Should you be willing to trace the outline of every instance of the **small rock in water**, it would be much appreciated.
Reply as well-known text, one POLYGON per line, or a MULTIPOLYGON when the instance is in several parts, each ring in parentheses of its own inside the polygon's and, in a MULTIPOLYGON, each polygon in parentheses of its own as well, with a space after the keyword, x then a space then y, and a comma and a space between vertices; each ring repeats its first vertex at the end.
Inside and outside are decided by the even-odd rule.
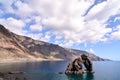
POLYGON ((58 72, 58 74, 64 74, 64 72, 58 72))
POLYGON ((10 74, 22 74, 26 72, 18 71, 11 71, 7 73, 10 74))

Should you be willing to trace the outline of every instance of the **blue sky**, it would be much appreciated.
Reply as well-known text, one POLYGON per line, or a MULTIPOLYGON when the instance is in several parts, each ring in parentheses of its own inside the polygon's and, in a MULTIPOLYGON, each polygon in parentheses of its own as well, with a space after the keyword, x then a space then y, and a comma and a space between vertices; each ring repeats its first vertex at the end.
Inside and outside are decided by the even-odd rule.
POLYGON ((0 0, 0 23, 13 32, 17 34, 27 36, 37 40, 40 40, 45 41, 51 43, 57 44, 64 47, 83 50, 93 53, 99 56, 104 58, 108 58, 114 60, 120 60, 120 48, 119 50, 120 40, 120 1, 118 0, 0 0))

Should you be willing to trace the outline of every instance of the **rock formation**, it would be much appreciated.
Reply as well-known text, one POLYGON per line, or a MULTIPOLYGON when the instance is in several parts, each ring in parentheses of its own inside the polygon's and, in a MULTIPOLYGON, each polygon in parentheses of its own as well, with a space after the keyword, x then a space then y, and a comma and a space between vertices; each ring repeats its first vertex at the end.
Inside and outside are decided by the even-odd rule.
POLYGON ((75 59, 74 61, 68 64, 66 71, 65 71, 65 74, 83 74, 83 73, 90 72, 90 73, 94 73, 92 68, 92 62, 88 58, 86 54, 83 54, 81 55, 81 58, 77 58, 77 59, 75 59), (86 70, 82 70, 82 62, 84 65, 86 69, 86 70), (82 58, 82 59, 81 59, 82 58))
POLYGON ((78 58, 73 61, 74 62, 69 63, 65 72, 65 74, 81 74, 85 72, 82 70, 82 60, 79 58, 78 58))
POLYGON ((86 54, 82 54, 81 57, 83 61, 83 63, 86 69, 86 71, 91 72, 92 72, 92 63, 88 58, 86 54))

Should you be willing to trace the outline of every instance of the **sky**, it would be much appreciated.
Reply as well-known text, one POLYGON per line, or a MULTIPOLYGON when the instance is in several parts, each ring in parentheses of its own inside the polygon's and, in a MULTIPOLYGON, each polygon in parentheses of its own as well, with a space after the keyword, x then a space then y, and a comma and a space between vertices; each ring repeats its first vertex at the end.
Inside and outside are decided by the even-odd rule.
POLYGON ((15 33, 21 35, 30 37, 36 40, 39 40, 55 44, 57 44, 63 47, 75 49, 84 50, 94 54, 103 58, 107 58, 113 60, 120 60, 120 47, 119 49, 120 43, 120 1, 118 0, 0 0, 0 24, 4 25, 6 28, 15 33))

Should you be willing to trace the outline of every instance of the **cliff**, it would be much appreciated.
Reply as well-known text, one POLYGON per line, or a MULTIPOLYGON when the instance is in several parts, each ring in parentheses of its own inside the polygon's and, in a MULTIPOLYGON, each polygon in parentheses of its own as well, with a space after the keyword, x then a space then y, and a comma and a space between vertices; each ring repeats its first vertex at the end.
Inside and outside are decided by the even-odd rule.
POLYGON ((72 60, 78 57, 82 54, 87 54, 91 60, 99 61, 104 60, 106 59, 104 59, 99 57, 93 54, 91 54, 85 51, 79 50, 70 49, 61 47, 61 46, 45 42, 32 39, 32 38, 27 37, 18 35, 13 33, 5 28, 4 26, 0 25, 0 61, 9 61, 16 60, 21 61, 28 60, 32 61, 30 60, 57 60, 61 59, 66 60, 72 60))

